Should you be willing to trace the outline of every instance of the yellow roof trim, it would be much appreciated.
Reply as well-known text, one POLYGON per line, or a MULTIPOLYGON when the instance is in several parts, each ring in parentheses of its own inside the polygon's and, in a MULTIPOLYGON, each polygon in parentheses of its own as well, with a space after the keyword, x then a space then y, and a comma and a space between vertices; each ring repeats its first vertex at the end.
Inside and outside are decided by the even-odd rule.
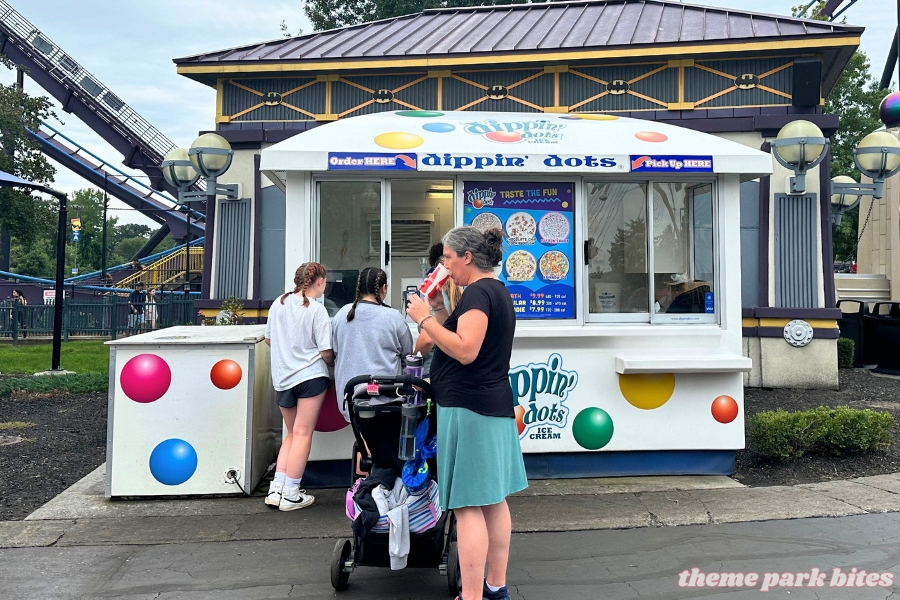
POLYGON ((506 62, 514 63, 582 60, 608 58, 640 57, 694 54, 725 53, 756 51, 823 48, 860 45, 860 36, 845 36, 831 38, 784 40, 735 44, 700 44, 688 46, 656 46, 640 48, 620 48, 613 50, 591 50, 512 54, 492 54, 472 56, 420 58, 376 60, 287 62, 282 63, 181 65, 176 68, 181 75, 206 74, 314 71, 330 70, 441 67, 467 65, 488 65, 506 62))

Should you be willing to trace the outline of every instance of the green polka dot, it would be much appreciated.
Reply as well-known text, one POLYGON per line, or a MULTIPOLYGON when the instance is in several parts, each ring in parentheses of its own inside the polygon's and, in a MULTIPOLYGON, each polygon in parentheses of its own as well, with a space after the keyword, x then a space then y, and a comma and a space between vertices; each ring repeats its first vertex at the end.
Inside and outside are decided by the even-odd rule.
POLYGON ((395 114, 399 116, 407 117, 422 118, 431 118, 444 116, 444 112, 432 111, 424 111, 408 110, 406 111, 397 111, 395 114))
POLYGON ((573 436, 578 444, 587 450, 597 450, 602 448, 610 442, 614 432, 613 422, 609 414, 605 411, 597 407, 590 407, 581 411, 574 420, 572 427, 573 436))

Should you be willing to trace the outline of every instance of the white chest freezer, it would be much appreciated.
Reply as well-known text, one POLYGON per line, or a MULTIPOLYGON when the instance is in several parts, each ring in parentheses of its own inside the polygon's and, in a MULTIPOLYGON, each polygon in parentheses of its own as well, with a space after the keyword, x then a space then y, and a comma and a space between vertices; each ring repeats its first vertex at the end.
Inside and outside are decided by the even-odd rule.
POLYGON ((232 494, 254 489, 276 455, 281 432, 281 416, 274 399, 270 373, 270 351, 264 340, 265 325, 239 325, 231 326, 180 326, 111 341, 106 484, 106 497, 232 494))

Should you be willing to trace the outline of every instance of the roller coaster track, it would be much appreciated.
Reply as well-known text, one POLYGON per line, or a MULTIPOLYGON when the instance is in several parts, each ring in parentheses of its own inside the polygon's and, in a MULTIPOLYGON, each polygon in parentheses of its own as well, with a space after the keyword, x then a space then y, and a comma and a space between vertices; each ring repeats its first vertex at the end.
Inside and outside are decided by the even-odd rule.
MULTIPOLYGON (((47 123, 42 123, 39 131, 28 130, 29 136, 40 145, 42 152, 84 178, 92 184, 124 202, 158 223, 167 225, 175 239, 183 239, 188 226, 188 218, 185 213, 177 211, 177 202, 166 194, 155 190, 88 151, 47 123)), ((190 230, 193 237, 204 236, 203 214, 196 211, 190 211, 190 230)))
POLYGON ((164 190, 173 195, 178 192, 163 177, 159 166, 165 155, 176 145, 172 142, 20 14, 6 0, 0 0, 0 52, 25 71, 39 85, 60 102, 64 111, 74 114, 121 154, 127 167, 143 171, 149 178, 153 190, 164 190))

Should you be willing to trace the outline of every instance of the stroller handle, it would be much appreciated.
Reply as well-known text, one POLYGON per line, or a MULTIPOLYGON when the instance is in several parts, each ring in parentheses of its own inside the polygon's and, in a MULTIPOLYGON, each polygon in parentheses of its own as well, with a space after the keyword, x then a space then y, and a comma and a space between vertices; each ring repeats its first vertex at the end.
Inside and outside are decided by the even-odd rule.
POLYGON ((422 389, 426 397, 433 398, 433 389, 429 382, 419 378, 404 374, 405 375, 360 375, 349 380, 345 386, 343 393, 345 398, 352 397, 355 387, 360 384, 368 384, 373 380, 381 384, 403 384, 416 386, 422 389))

